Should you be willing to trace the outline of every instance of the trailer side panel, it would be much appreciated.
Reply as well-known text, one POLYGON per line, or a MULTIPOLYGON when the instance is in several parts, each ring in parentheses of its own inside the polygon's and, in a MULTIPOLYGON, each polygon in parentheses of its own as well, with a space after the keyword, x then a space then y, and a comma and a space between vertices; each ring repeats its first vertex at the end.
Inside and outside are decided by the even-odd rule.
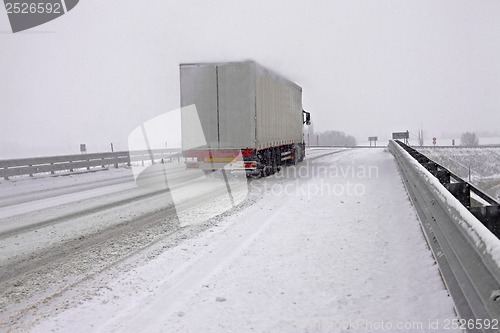
MULTIPOLYGON (((180 65, 180 79, 181 107, 185 107, 190 105, 195 104, 207 144, 206 148, 217 149, 219 141, 217 111, 217 91, 216 68, 212 65, 200 64, 202 65, 180 65)), ((193 130, 197 130, 198 127, 188 123, 183 118, 182 125, 182 135, 183 147, 193 148, 199 143, 191 144, 192 138, 199 138, 199 133, 192 133, 193 130)))
POLYGON ((230 63, 219 65, 217 67, 218 99, 219 135, 219 148, 224 149, 230 149, 235 148, 239 149, 254 148, 256 143, 255 136, 255 63, 251 62, 241 62, 237 63, 230 63))
POLYGON ((302 89, 293 83, 269 71, 256 64, 256 129, 257 149, 262 149, 270 147, 302 142, 303 138, 302 121, 302 89))

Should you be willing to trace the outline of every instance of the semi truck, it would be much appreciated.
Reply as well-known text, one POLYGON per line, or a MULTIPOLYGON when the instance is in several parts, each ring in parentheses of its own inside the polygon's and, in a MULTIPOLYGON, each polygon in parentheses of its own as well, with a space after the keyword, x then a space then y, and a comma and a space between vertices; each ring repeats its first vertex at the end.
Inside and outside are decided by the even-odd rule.
POLYGON ((201 169, 208 173, 218 169, 239 169, 247 171, 247 175, 260 176, 268 176, 277 172, 285 165, 296 164, 305 158, 305 145, 303 137, 303 126, 310 123, 310 114, 302 109, 302 88, 296 84, 252 61, 242 62, 202 63, 180 64, 180 100, 181 108, 195 105, 197 113, 205 139, 202 145, 191 143, 195 131, 200 126, 194 126, 191 120, 181 119, 183 153, 187 160, 186 167, 201 169))

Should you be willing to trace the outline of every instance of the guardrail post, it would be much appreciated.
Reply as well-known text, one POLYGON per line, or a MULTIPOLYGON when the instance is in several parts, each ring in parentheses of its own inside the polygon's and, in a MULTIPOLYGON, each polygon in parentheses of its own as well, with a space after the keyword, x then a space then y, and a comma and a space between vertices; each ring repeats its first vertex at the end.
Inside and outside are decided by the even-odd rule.
POLYGON ((495 235, 500 238, 500 206, 484 206, 482 207, 469 207, 469 211, 489 229, 495 235))
POLYGON ((73 172, 74 171, 72 166, 74 165, 72 165, 73 161, 71 160, 69 160, 70 170, 70 172, 73 172))
POLYGON ((6 175, 4 177, 5 180, 9 180, 8 175, 7 177, 7 173, 8 167, 4 167, 4 170, 6 175))
POLYGON ((428 158, 423 155, 418 155, 414 157, 419 163, 423 164, 428 163, 430 162, 429 158, 428 158))
MULTIPOLYGON (((439 180, 441 184, 445 185, 450 183, 450 173, 447 169, 442 169, 438 164, 432 161, 422 163, 422 164, 425 168, 439 180)), ((422 161, 425 158, 421 158, 422 161)))
POLYGON ((460 182, 458 183, 454 183, 446 184, 445 186, 451 194, 457 198, 460 202, 460 203, 466 207, 470 207, 470 191, 469 184, 468 184, 464 182, 460 182))
POLYGON ((428 170, 432 173, 437 172, 438 169, 437 164, 431 161, 429 162, 421 164, 428 170))
MULTIPOLYGON (((88 161, 86 162, 90 164, 90 159, 85 160, 88 161)), ((87 170, 90 170, 90 166, 87 166, 87 170)))
POLYGON ((433 173, 435 177, 439 180, 441 184, 445 185, 450 184, 451 178, 450 172, 447 170, 438 169, 435 173, 433 173))
POLYGON ((105 158, 103 158, 101 159, 103 163, 102 166, 103 170, 105 167, 105 162, 104 164, 105 158))
POLYGON ((50 163, 52 171, 51 169, 51 173, 52 175, 55 174, 54 170, 53 169, 54 163, 50 163))

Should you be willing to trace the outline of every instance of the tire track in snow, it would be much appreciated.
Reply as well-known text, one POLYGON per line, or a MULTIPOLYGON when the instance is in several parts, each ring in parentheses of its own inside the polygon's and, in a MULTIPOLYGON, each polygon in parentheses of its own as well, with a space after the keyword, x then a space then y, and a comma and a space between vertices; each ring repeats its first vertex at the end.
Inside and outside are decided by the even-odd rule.
MULTIPOLYGON (((112 318, 100 328, 98 332, 127 331, 162 331, 164 327, 161 322, 162 318, 151 320, 150 313, 156 313, 160 307, 163 314, 169 315, 182 306, 186 299, 195 294, 201 286, 225 269, 238 257, 254 244, 256 239, 265 232, 268 227, 274 223, 279 222, 282 213, 294 197, 284 196, 273 202, 274 209, 270 212, 269 210, 263 210, 228 227, 224 232, 224 240, 213 249, 199 253, 196 257, 178 268, 170 275, 158 283, 166 287, 160 293, 155 295, 153 299, 143 299, 141 309, 137 312, 137 304, 132 304, 128 307, 121 310, 116 317, 112 318), (167 304, 164 300, 169 300, 167 304)), ((278 179, 271 177, 252 180, 254 187, 265 187, 277 183, 285 183, 296 180, 292 177, 278 179)), ((349 152, 348 156, 353 153, 349 150, 340 150, 323 154, 303 161, 307 168, 312 167, 309 162, 339 153, 349 152)), ((334 161, 347 156, 343 154, 339 154, 332 159, 334 161)), ((302 179, 301 183, 310 181, 310 179, 302 179)))
POLYGON ((59 244, 44 252, 40 257, 12 264, 6 270, 12 269, 10 276, 4 276, 0 284, 0 288, 3 292, 0 301, 0 328, 4 325, 9 326, 19 321, 28 311, 36 309, 37 305, 49 302, 67 290, 79 284, 95 275, 116 265, 124 260, 162 240, 171 236, 180 230, 177 225, 175 220, 165 221, 165 216, 170 216, 174 208, 170 207, 153 212, 147 216, 141 216, 131 221, 125 222, 117 228, 110 228, 82 240, 76 239, 63 244, 59 244))
POLYGON ((252 223, 242 223, 233 224, 225 231, 226 235, 224 240, 213 250, 201 253, 193 260, 178 268, 169 276, 162 281, 166 288, 156 295, 154 300, 143 300, 147 303, 137 313, 137 305, 133 304, 122 310, 120 314, 101 327, 98 332, 123 331, 161 331, 162 326, 158 321, 148 320, 150 321, 135 320, 131 323, 126 319, 135 318, 148 318, 149 313, 154 313, 156 309, 161 308, 164 314, 174 312, 190 294, 195 294, 198 288, 229 265, 235 259, 251 246, 257 237, 264 232, 269 225, 278 221, 281 213, 286 207, 286 203, 291 198, 283 197, 280 201, 279 207, 270 213, 266 210, 252 216, 252 223), (165 300, 170 300, 166 305, 165 300))
MULTIPOLYGON (((45 198, 49 196, 51 197, 75 193, 96 188, 101 188, 105 186, 109 186, 127 183, 128 182, 133 182, 133 178, 131 174, 111 178, 98 180, 75 184, 65 184, 62 186, 46 189, 46 188, 38 190, 26 192, 22 192, 0 196, 0 208, 22 203, 31 202, 45 198), (50 195, 49 193, 54 193, 54 195, 50 195)), ((77 177, 75 174, 71 176, 77 177)), ((65 176, 57 176, 61 178, 65 176)), ((39 180, 37 179, 32 181, 39 180)))
MULTIPOLYGON (((5 319, 0 319, 0 327, 7 323, 11 324, 17 322, 28 312, 36 308, 36 304, 51 303, 52 299, 67 290, 99 273, 104 271, 131 256, 148 248, 153 244, 177 234, 181 234, 187 229, 179 229, 172 220, 168 228, 165 224, 165 218, 175 216, 175 210, 173 206, 169 206, 154 212, 133 218, 81 238, 73 238, 63 243, 55 244, 42 252, 32 253, 10 261, 6 267, 1 269, 0 282, 0 287, 4 291, 0 303, 0 313, 5 319)), ((126 206, 136 204, 138 200, 147 201, 168 192, 165 190, 145 194, 141 197, 134 197, 120 201, 120 206, 116 202, 96 207, 91 211, 76 212, 48 221, 44 221, 45 226, 50 225, 55 226, 59 223, 86 216, 92 218, 94 214, 113 209, 122 209, 126 206)), ((239 246, 235 257, 248 246, 256 235, 264 230, 267 224, 263 223, 258 229, 254 224, 246 225, 245 235, 254 235, 246 237, 247 241, 243 244, 229 244, 221 250, 226 254, 226 250, 234 245, 239 246)), ((20 229, 10 236, 20 235, 31 230, 41 228, 40 223, 32 228, 20 229)), ((309 161, 345 151, 340 150, 312 157, 309 161)), ((214 267, 214 274, 224 267, 224 262, 214 267)), ((257 180, 256 185, 260 182, 266 183, 267 179, 257 180)), ((266 213, 261 220, 265 220, 270 216, 266 213)), ((4 240, 8 235, 2 235, 4 240)), ((212 264, 218 264, 216 259, 212 264)))
MULTIPOLYGON (((90 215, 106 210, 122 206, 142 200, 145 200, 158 195, 169 191, 169 189, 160 190, 140 195, 135 195, 128 198, 117 201, 113 201, 106 204, 95 206, 94 208, 90 209, 79 210, 50 219, 41 221, 36 223, 13 228, 9 230, 0 233, 0 241, 8 237, 13 237, 19 234, 60 223, 65 221, 90 215)), ((0 275, 0 282, 1 280, 1 273, 0 275)))
MULTIPOLYGON (((3 292, 0 298, 0 327, 10 327, 14 324, 19 322, 31 311, 36 311, 37 306, 52 302, 52 299, 95 275, 112 267, 126 259, 172 236, 174 240, 167 240, 166 246, 170 246, 185 234, 196 233, 204 229, 211 224, 180 228, 176 216, 176 210, 173 204, 163 206, 170 201, 168 190, 157 190, 141 199, 147 207, 154 207, 159 205, 149 202, 153 199, 159 202, 160 209, 130 218, 118 224, 113 224, 102 230, 98 230, 84 237, 74 237, 64 242, 57 242, 44 250, 33 251, 18 257, 8 258, 6 266, 0 268, 0 288, 3 292)), ((91 218, 97 219, 99 215, 108 210, 134 213, 133 206, 140 204, 135 196, 131 201, 122 206, 106 205, 106 210, 96 210, 93 215, 85 214, 87 220, 91 218)), ((211 192, 212 198, 217 198, 226 192, 216 189, 211 192)), ((183 187, 183 184, 178 184, 173 187, 183 187)), ((196 205, 196 200, 192 204, 196 205)))

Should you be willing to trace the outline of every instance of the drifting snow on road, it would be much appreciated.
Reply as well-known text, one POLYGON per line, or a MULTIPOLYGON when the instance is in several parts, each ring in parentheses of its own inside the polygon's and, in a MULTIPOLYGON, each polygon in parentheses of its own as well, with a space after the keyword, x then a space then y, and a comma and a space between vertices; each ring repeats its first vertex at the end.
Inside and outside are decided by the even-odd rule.
POLYGON ((271 177, 251 181, 246 203, 230 212, 212 219, 211 226, 202 232, 194 233, 170 247, 160 242, 148 249, 70 289, 60 296, 57 302, 66 306, 45 306, 31 331, 114 332, 130 331, 165 332, 300 332, 386 331, 438 332, 454 320, 453 303, 445 288, 398 173, 392 154, 382 149, 355 149, 310 158, 296 167, 289 167, 271 177))

